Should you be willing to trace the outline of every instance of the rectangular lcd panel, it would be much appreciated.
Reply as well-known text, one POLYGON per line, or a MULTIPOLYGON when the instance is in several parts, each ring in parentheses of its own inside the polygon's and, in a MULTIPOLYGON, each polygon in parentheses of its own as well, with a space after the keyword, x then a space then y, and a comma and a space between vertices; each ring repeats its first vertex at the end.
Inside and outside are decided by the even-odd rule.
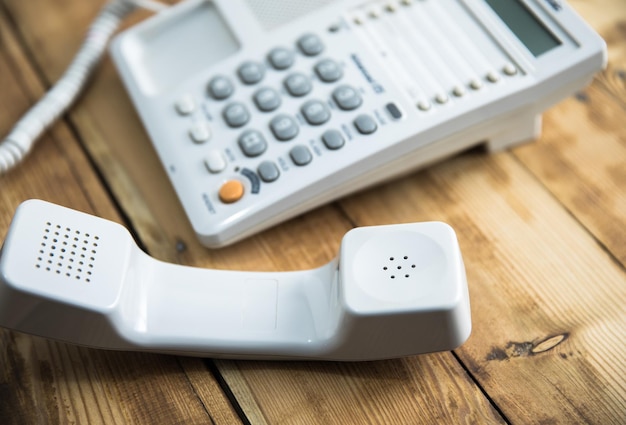
POLYGON ((536 57, 560 45, 561 41, 552 34, 535 16, 529 9, 518 0, 485 0, 494 11, 527 48, 536 57))

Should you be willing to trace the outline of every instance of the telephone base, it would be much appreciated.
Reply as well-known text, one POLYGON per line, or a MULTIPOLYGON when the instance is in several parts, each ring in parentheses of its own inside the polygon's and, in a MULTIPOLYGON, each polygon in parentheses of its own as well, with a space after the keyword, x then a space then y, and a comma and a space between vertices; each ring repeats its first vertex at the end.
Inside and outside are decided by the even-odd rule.
POLYGON ((521 114, 509 120, 505 130, 494 135, 484 143, 487 152, 492 153, 498 152, 522 144, 536 140, 541 135, 542 115, 534 113, 521 114))

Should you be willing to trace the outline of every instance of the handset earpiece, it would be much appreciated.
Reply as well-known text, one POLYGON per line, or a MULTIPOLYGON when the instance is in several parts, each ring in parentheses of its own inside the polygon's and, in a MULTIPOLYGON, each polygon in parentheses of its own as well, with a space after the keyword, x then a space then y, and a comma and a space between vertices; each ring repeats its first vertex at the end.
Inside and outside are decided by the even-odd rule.
POLYGON ((128 231, 118 224, 90 215, 38 200, 29 200, 19 206, 8 232, 0 257, 0 326, 23 332, 76 344, 105 349, 149 351, 185 355, 228 358, 274 359, 375 360, 453 349, 466 341, 471 331, 470 307, 464 267, 455 234, 448 225, 437 222, 365 227, 350 230, 343 238, 339 258, 317 269, 293 272, 241 272, 203 269, 164 263, 150 257, 138 248, 128 231))

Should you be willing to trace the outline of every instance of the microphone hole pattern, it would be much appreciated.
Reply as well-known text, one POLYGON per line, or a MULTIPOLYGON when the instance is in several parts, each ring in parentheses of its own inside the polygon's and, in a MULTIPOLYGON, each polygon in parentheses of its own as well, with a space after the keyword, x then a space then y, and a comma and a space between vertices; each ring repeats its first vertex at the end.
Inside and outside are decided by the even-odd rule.
POLYGON ((35 265, 38 269, 80 282, 91 283, 100 237, 93 234, 46 221, 35 265))
POLYGON ((388 272, 389 278, 393 280, 399 278, 409 278, 411 275, 410 271, 416 268, 416 264, 412 262, 408 255, 398 257, 392 256, 388 258, 388 263, 382 267, 383 271, 388 272))

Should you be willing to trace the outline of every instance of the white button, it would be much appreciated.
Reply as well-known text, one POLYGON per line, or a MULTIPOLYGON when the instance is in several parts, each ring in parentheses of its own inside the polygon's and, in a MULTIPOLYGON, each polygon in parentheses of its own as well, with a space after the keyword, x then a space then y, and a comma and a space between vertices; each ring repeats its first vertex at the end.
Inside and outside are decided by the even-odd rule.
POLYGON ((435 96, 435 98, 436 102, 440 104, 444 104, 448 102, 448 97, 447 95, 443 93, 440 93, 435 96))
POLYGON ((491 71, 487 73, 486 77, 488 81, 494 83, 498 81, 499 81, 499 77, 497 73, 493 71, 491 71))
POLYGON ((195 102, 191 95, 188 95, 183 96, 176 102, 175 107, 177 111, 180 115, 188 115, 192 113, 195 109, 195 102))
POLYGON ((452 91, 453 94, 457 97, 461 97, 465 94, 465 90, 460 86, 455 86, 452 91))
POLYGON ((422 100, 417 103, 418 108, 423 111, 428 111, 431 107, 431 106, 430 102, 423 100, 422 100))
POLYGON ((470 87, 474 90, 478 90, 482 88, 482 84, 480 80, 475 78, 470 80, 470 87))
POLYGON ((201 143, 205 142, 210 139, 211 135, 211 130, 207 123, 201 122, 193 124, 189 132, 189 133, 192 140, 197 143, 201 143))
POLYGON ((218 173, 222 171, 226 168, 226 161, 224 155, 220 151, 216 150, 211 150, 213 151, 209 151, 205 158, 204 163, 209 172, 214 173, 218 173))
POLYGON ((512 63, 508 63, 503 66, 503 71, 506 75, 511 76, 517 74, 517 69, 512 63))
POLYGON ((396 6, 392 3, 388 3, 385 7, 385 8, 388 12, 392 13, 396 11, 396 6))

